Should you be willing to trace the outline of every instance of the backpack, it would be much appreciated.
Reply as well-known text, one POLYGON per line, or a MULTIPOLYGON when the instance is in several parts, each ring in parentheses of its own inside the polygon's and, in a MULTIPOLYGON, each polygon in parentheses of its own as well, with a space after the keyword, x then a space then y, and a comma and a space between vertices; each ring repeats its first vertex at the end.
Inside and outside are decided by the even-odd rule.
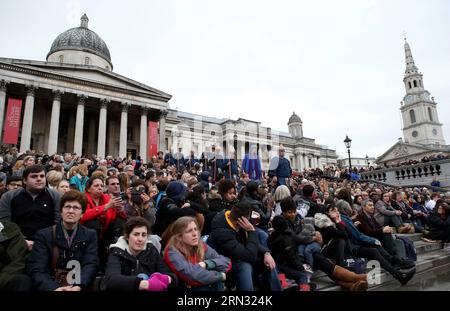
POLYGON ((412 241, 407 237, 400 236, 396 236, 396 238, 402 241, 404 245, 406 254, 406 258, 412 261, 416 261, 417 259, 417 255, 415 247, 412 241))

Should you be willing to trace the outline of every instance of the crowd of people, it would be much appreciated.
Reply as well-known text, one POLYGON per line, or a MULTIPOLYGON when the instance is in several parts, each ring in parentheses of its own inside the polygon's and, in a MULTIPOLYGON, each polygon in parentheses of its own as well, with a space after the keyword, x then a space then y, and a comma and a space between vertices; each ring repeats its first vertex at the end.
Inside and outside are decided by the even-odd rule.
POLYGON ((277 291, 285 289, 285 278, 295 280, 295 288, 301 291, 314 290, 316 286, 311 278, 314 271, 321 270, 345 290, 366 290, 368 285, 367 275, 350 264, 359 258, 374 259, 401 284, 405 284, 415 275, 415 263, 406 254, 404 241, 395 237, 394 233, 423 233, 423 238, 430 243, 450 243, 450 196, 423 188, 396 188, 345 179, 338 168, 311 169, 293 173, 283 146, 278 147, 278 156, 271 159, 268 171, 263 170, 256 146, 251 146, 240 164, 232 151, 223 156, 219 147, 214 147, 198 156, 191 152, 186 158, 180 149, 174 153, 159 153, 147 163, 137 159, 83 157, 69 153, 51 156, 33 152, 18 155, 17 148, 3 148, 0 160, 0 290, 77 291, 96 289, 130 291, 159 291, 183 289, 188 291, 247 290, 277 291))

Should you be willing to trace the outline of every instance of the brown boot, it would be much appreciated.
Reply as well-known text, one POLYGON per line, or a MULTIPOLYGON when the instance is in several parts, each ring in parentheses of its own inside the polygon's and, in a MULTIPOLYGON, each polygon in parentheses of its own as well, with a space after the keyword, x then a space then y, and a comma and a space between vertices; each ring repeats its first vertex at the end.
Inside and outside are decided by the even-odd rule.
POLYGON ((368 283, 366 281, 348 282, 336 280, 335 282, 343 288, 343 289, 351 291, 366 291, 368 287, 368 283))
POLYGON ((367 274, 357 274, 353 272, 339 266, 340 265, 335 265, 335 267, 333 271, 333 278, 336 280, 347 282, 354 282, 363 281, 367 282, 367 274))

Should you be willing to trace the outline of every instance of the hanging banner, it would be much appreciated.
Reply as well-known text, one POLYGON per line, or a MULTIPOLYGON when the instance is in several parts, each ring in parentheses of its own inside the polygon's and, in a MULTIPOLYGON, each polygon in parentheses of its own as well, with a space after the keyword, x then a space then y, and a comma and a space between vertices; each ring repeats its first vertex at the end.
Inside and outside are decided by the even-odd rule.
POLYGON ((3 138, 3 144, 18 144, 18 135, 19 131, 21 114, 22 104, 22 100, 18 99, 8 98, 7 109, 5 120, 3 138))
POLYGON ((158 147, 158 141, 159 137, 158 132, 158 127, 159 123, 155 122, 149 121, 148 128, 148 159, 149 163, 150 161, 153 156, 157 157, 158 147))

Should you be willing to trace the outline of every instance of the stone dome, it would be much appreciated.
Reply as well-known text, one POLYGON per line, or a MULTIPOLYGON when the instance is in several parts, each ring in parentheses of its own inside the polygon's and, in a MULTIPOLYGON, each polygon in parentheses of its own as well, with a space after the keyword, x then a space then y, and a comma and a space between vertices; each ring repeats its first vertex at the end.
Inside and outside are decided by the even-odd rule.
POLYGON ((52 54, 56 52, 70 50, 82 51, 94 54, 104 59, 112 66, 110 52, 105 42, 93 31, 88 28, 88 18, 85 13, 81 18, 81 22, 80 27, 72 28, 62 33, 55 39, 47 56, 47 59, 52 54))
POLYGON ((288 124, 295 123, 302 123, 301 119, 297 114, 296 115, 294 111, 292 115, 289 119, 289 120, 288 124))

